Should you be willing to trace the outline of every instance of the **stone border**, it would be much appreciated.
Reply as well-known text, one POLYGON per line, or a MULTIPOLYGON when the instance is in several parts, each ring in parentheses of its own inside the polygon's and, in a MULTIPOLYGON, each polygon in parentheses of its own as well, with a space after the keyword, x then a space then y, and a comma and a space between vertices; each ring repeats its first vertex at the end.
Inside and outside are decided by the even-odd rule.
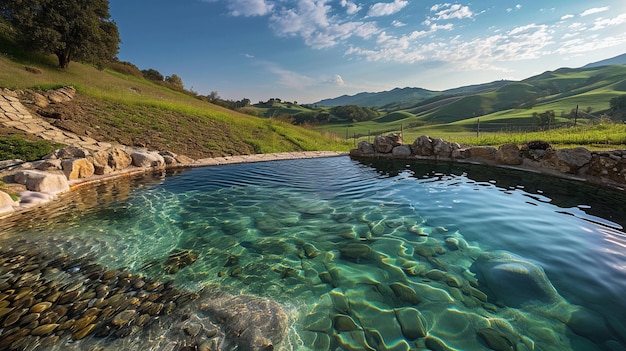
POLYGON ((626 191, 626 150, 592 151, 582 147, 562 149, 553 149, 548 143, 540 141, 533 141, 525 143, 521 147, 516 144, 506 144, 496 148, 488 146, 463 146, 457 143, 446 141, 442 139, 433 139, 425 135, 419 137, 411 144, 404 144, 400 134, 391 134, 386 136, 376 136, 373 144, 366 141, 361 141, 356 149, 350 150, 350 156, 356 158, 384 158, 409 159, 480 164, 544 174, 573 180, 582 181, 609 187, 621 191, 626 191))

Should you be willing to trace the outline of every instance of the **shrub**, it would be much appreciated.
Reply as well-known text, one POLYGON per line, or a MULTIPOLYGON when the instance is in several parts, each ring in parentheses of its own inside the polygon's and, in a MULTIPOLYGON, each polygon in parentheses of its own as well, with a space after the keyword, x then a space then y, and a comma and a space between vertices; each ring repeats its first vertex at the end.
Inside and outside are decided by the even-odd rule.
POLYGON ((122 74, 141 78, 143 76, 141 70, 133 64, 129 62, 116 61, 106 63, 106 67, 114 71, 122 74))
POLYGON ((36 160, 50 153, 63 145, 44 140, 40 141, 28 141, 18 137, 13 136, 8 138, 0 138, 0 160, 15 159, 20 159, 26 161, 31 161, 36 160))

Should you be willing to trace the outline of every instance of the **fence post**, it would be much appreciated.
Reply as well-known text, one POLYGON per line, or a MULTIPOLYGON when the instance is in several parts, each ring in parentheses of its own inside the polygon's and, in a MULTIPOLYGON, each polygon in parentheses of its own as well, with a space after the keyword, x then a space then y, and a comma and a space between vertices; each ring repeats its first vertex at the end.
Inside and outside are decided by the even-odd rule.
POLYGON ((574 126, 578 125, 577 124, 577 120, 579 108, 579 105, 577 105, 576 108, 575 117, 574 126))
POLYGON ((476 135, 478 139, 480 132, 480 119, 477 119, 477 130, 476 135))

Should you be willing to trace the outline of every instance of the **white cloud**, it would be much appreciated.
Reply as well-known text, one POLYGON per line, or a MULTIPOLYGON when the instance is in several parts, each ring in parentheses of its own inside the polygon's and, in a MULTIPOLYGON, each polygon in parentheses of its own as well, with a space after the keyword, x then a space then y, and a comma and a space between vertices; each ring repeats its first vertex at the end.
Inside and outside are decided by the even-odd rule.
POLYGON ((243 16, 247 17, 256 16, 261 16, 269 14, 273 9, 274 5, 272 3, 265 0, 227 0, 227 6, 230 11, 230 14, 234 16, 243 16))
POLYGON ((598 8, 591 8, 587 10, 586 10, 579 14, 582 18, 583 17, 594 14, 607 11, 609 10, 609 7, 600 7, 598 8))
POLYGON ((506 11, 508 12, 512 12, 514 10, 518 11, 519 10, 522 8, 522 5, 518 4, 513 8, 507 8, 506 11))
POLYGON ((247 58, 251 58, 249 59, 254 58, 254 56, 250 54, 247 53, 243 55, 247 58))
POLYGON ((455 19, 472 18, 474 14, 469 8, 468 6, 464 6, 457 4, 441 4, 431 7, 431 12, 435 12, 435 17, 430 20, 444 20, 455 19))
POLYGON ((555 52, 561 55, 569 55, 594 51, 626 44, 626 33, 622 33, 612 36, 603 36, 595 35, 597 36, 579 38, 564 42, 555 52))
POLYGON ((371 6, 368 12, 368 16, 373 17, 384 16, 393 14, 398 12, 408 5, 408 0, 395 0, 391 3, 377 3, 371 6))
POLYGON ((334 77, 333 81, 332 81, 334 85, 340 86, 344 86, 346 84, 341 76, 342 75, 336 74, 334 77))
POLYGON ((406 26, 406 23, 400 22, 402 21, 395 20, 391 22, 392 26, 397 27, 402 27, 406 26))
POLYGON ((559 19, 562 21, 573 18, 576 16, 569 14, 563 16, 559 19))
POLYGON ((626 13, 625 13, 613 18, 600 18, 595 21, 594 26, 590 29, 593 31, 604 29, 608 27, 616 26, 621 24, 626 23, 626 13))
POLYGON ((342 7, 346 8, 346 12, 348 15, 352 15, 357 13, 361 10, 361 6, 358 5, 351 1, 344 0, 340 0, 342 1, 340 3, 342 7))
POLYGON ((333 46, 354 36, 367 39, 381 31, 374 22, 350 21, 344 20, 338 16, 334 16, 331 12, 332 8, 326 4, 326 0, 302 0, 297 2, 297 6, 290 8, 282 8, 271 15, 270 21, 271 26, 279 36, 300 36, 308 46, 319 49, 333 46))

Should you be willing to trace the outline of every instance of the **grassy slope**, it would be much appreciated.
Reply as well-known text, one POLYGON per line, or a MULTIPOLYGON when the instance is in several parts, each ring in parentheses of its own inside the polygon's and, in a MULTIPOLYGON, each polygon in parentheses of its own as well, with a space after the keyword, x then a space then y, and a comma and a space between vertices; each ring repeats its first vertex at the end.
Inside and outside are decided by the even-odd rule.
MULTIPOLYGON (((469 137, 476 134, 476 122, 480 119, 481 131, 498 131, 527 130, 535 127, 532 122, 532 114, 552 110, 556 113, 558 122, 574 122, 560 117, 562 113, 567 114, 578 105, 582 111, 589 107, 596 113, 608 110, 610 98, 626 93, 626 65, 585 69, 560 69, 506 85, 492 92, 459 98, 452 98, 432 104, 432 109, 424 108, 410 110, 416 115, 401 119, 381 117, 378 123, 371 121, 360 123, 346 123, 321 126, 317 129, 331 132, 344 136, 347 128, 350 137, 354 134, 361 135, 386 133, 392 131, 399 131, 402 127, 405 135, 417 135, 426 134, 444 137, 469 137)), ((585 123, 589 121, 582 120, 578 123, 585 123)))
MULTIPOLYGON (((347 150, 351 146, 334 138, 321 135, 317 132, 270 120, 253 117, 216 106, 136 77, 124 75, 110 70, 100 71, 91 66, 73 62, 67 70, 58 70, 52 57, 44 57, 20 55, 18 60, 0 56, 0 86, 14 89, 33 88, 47 89, 70 84, 78 89, 85 112, 86 120, 75 120, 74 123, 83 123, 105 129, 108 140, 132 144, 135 139, 140 144, 152 146, 143 136, 152 137, 155 146, 166 147, 175 152, 185 153, 193 157, 308 150, 347 150), (34 74, 24 70, 25 65, 41 69, 42 74, 34 74)), ((6 49, 0 46, 0 52, 6 49)))

